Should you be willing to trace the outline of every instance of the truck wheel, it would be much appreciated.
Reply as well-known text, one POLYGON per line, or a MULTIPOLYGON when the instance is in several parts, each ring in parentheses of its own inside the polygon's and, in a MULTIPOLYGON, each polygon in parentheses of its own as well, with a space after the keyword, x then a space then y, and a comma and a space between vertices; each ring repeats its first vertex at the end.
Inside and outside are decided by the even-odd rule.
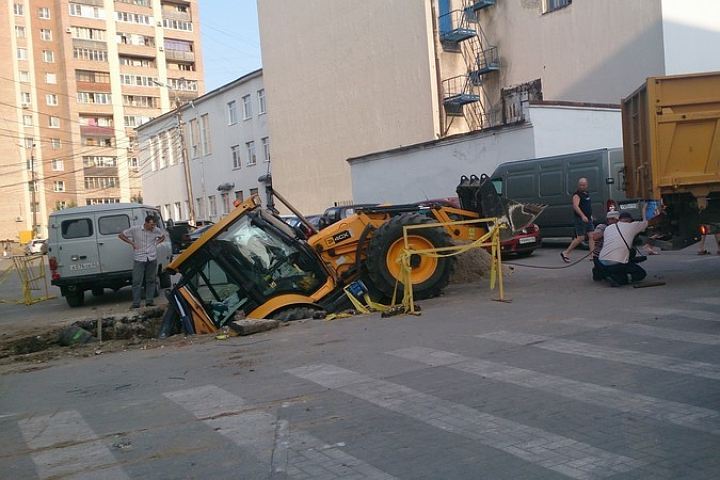
POLYGON ((68 292, 65 296, 68 305, 73 308, 82 306, 84 303, 84 291, 77 292, 68 292))
MULTIPOLYGON (((399 262, 404 246, 403 233, 403 226, 434 223, 434 219, 418 213, 410 213, 393 217, 377 229, 370 241, 366 263, 368 274, 373 285, 387 297, 392 297, 397 283, 397 293, 400 299, 404 291, 401 281, 401 266, 399 262)), ((455 266, 455 257, 437 258, 415 255, 410 260, 412 269, 411 274, 414 298, 420 299, 438 296, 447 285, 455 266)), ((410 247, 417 250, 446 247, 454 245, 443 227, 412 230, 408 238, 410 247)))
POLYGON ((283 322, 305 319, 310 319, 314 318, 318 315, 324 315, 325 312, 320 308, 309 306, 297 306, 293 307, 289 307, 276 312, 271 315, 271 318, 283 322))

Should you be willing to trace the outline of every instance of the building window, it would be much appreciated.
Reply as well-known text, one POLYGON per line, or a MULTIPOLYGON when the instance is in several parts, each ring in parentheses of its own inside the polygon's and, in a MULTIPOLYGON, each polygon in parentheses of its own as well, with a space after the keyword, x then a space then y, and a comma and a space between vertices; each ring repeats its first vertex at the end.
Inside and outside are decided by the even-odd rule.
POLYGON ((83 166, 87 168, 98 167, 113 167, 113 168, 117 166, 117 157, 111 156, 83 156, 83 166))
POLYGON ((198 197, 197 199, 196 197, 196 212, 200 219, 207 219, 204 210, 204 202, 202 197, 198 197))
POLYGON ((86 190, 87 189, 96 189, 115 188, 119 186, 119 178, 111 176, 106 177, 92 176, 87 176, 84 180, 86 190))
POLYGON ((242 97, 243 105, 243 119, 247 120, 251 118, 252 116, 252 111, 251 96, 247 95, 242 97))
POLYGON ((235 102, 234 100, 227 103, 228 120, 228 124, 231 125, 236 124, 238 120, 237 117, 237 107, 236 100, 235 102))
POLYGON ((50 144, 52 149, 60 149, 61 147, 61 139, 57 138, 50 138, 50 144))
POLYGON ((139 168, 139 164, 138 159, 137 157, 130 157, 129 160, 129 164, 130 168, 135 169, 139 168))
POLYGON ((86 199, 86 205, 90 206, 91 205, 113 204, 117 204, 121 202, 119 198, 89 198, 91 199, 86 199))
POLYGON ((13 7, 14 15, 21 16, 25 15, 24 14, 24 8, 23 4, 14 3, 13 7))
POLYGON ((572 3, 572 0, 543 0, 543 13, 548 13, 560 9, 569 5, 572 3))
POLYGON ((27 49, 25 48, 17 48, 16 51, 16 55, 18 60, 27 60, 28 58, 27 49))
POLYGON ((251 188, 249 192, 251 197, 257 195, 258 195, 258 188, 251 188))
POLYGON ((54 181, 53 184, 53 191, 56 192, 64 192, 65 190, 65 182, 63 181, 54 181))
POLYGON ((108 72, 104 72, 81 70, 76 70, 75 72, 76 82, 82 82, 97 83, 110 84, 110 75, 108 72))
POLYGON ((192 22, 188 21, 171 19, 163 19, 162 23, 164 28, 172 29, 176 30, 192 32, 193 30, 193 26, 192 22))
POLYGON ((209 214, 211 218, 216 217, 217 215, 217 203, 215 194, 210 196, 208 196, 209 214))
POLYGON ((15 34, 16 38, 26 38, 26 30, 24 26, 15 26, 15 34))
POLYGON ((199 144, 199 140, 198 123, 196 119, 191 119, 188 123, 188 127, 190 131, 190 142, 191 158, 197 158, 199 155, 199 150, 198 146, 199 144))
POLYGON ((46 104, 49 106, 57 106, 58 104, 58 96, 55 94, 46 94, 46 104))
POLYGON ((174 219, 179 220, 183 218, 182 213, 182 207, 181 202, 175 202, 174 205, 174 219))
POLYGON ((33 137, 25 137, 24 140, 24 147, 30 149, 28 148, 32 148, 34 145, 34 141, 33 137))
POLYGON ((57 82, 57 75, 54 73, 46 73, 45 76, 45 82, 48 84, 56 84, 57 82))
POLYGON ((21 102, 22 106, 30 106, 31 104, 31 94, 28 92, 21 92, 21 102))
POLYGON ((82 5, 73 3, 69 3, 69 14, 72 16, 76 16, 90 18, 101 19, 105 19, 106 17, 104 8, 97 7, 89 5, 82 5))
POLYGON ((24 114, 23 117, 23 125, 27 127, 33 126, 33 120, 32 115, 24 114))
POLYGON ((127 85, 158 88, 156 82, 158 78, 147 76, 139 75, 135 75, 121 74, 120 76, 121 84, 127 85))
POLYGON ((231 153, 233 169, 237 169, 241 168, 241 163, 240 146, 238 145, 234 145, 232 146, 231 147, 231 153))
POLYGON ((259 114, 265 114, 266 112, 266 103, 265 90, 261 89, 257 91, 258 98, 258 102, 259 114))
POLYGON ((211 155, 211 147, 209 127, 209 114, 205 114, 201 116, 200 132, 202 144, 202 156, 211 155))
POLYGON ((60 118, 55 116, 49 116, 49 127, 54 128, 60 128, 60 118))
POLYGON ((149 58, 128 56, 124 56, 120 55, 119 58, 120 64, 123 65, 138 67, 142 67, 155 68, 156 64, 154 60, 149 58))
POLYGON ((263 154, 264 162, 270 162, 270 144, 269 137, 265 137, 261 139, 261 140, 263 148, 263 154))
POLYGON ((47 50, 43 50, 42 53, 42 58, 43 62, 48 63, 54 63, 54 55, 53 51, 47 50))
POLYGON ((74 59, 101 62, 108 62, 107 50, 87 49, 89 48, 73 47, 73 55, 74 59))
POLYGON ((242 189, 237 191, 235 191, 235 200, 239 202, 243 202, 244 201, 244 197, 242 189))
POLYGON ((126 12, 116 11, 116 19, 121 22, 132 23, 146 25, 151 25, 153 18, 150 16, 141 14, 126 12))
POLYGON ((98 41, 105 41, 106 37, 106 31, 101 29, 97 29, 84 27, 71 27, 71 35, 73 39, 91 40, 98 41))
POLYGON ((29 71, 19 71, 19 81, 22 82, 30 82, 30 75, 29 71))
POLYGON ((225 215, 229 213, 230 209, 229 195, 228 192, 223 192, 221 195, 223 211, 224 216, 225 215))
POLYGON ((53 159, 51 163, 52 165, 52 170, 55 171, 63 171, 64 169, 64 161, 61 159, 53 159))
POLYGON ((104 105, 111 104, 111 94, 107 93, 89 92, 77 92, 77 99, 78 103, 87 104, 102 104, 104 105))
POLYGON ((248 166, 255 165, 256 163, 256 156, 255 145, 254 141, 251 141, 246 143, 247 157, 247 164, 248 166))
POLYGON ((50 19, 50 12, 49 8, 45 7, 42 7, 38 9, 38 17, 41 19, 50 19))
POLYGON ((40 35, 42 40, 47 41, 51 41, 52 39, 52 33, 50 29, 40 29, 40 35))
POLYGON ((57 210, 61 210, 67 208, 67 202, 65 201, 56 201, 55 205, 55 209, 57 210))

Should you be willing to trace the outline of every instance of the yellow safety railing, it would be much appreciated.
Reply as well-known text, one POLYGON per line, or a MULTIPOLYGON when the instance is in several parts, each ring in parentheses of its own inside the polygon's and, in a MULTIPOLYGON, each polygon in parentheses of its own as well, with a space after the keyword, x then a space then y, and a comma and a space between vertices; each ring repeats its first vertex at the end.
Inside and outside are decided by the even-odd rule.
POLYGON ((402 304, 406 313, 417 314, 413 296, 411 257, 417 255, 438 258, 451 257, 478 248, 491 247, 491 255, 490 287, 493 291, 497 282, 499 291, 499 301, 505 301, 502 268, 500 237, 501 229, 509 227, 504 223, 499 223, 497 217, 440 223, 432 223, 403 226, 404 247, 403 252, 399 260, 401 264, 401 281, 404 290, 402 304), (470 243, 430 249, 414 250, 409 247, 408 232, 425 228, 435 228, 470 224, 479 224, 492 225, 484 235, 470 243))
POLYGON ((27 256, 14 256, 13 260, 15 268, 21 283, 23 298, 16 303, 22 303, 29 305, 56 297, 49 294, 47 276, 45 265, 45 256, 40 254, 27 256), (40 292, 39 296, 33 296, 33 292, 40 292))

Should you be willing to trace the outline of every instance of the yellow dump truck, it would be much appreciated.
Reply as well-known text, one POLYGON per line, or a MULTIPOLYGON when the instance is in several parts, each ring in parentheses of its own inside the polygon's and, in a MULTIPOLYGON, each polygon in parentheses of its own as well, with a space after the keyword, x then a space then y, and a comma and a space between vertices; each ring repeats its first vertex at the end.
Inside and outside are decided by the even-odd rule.
POLYGON ((643 85, 622 101, 623 140, 625 168, 625 190, 628 198, 661 199, 665 207, 665 219, 657 227, 655 234, 664 248, 682 248, 697 240, 702 226, 710 234, 720 230, 720 72, 648 78, 643 85))

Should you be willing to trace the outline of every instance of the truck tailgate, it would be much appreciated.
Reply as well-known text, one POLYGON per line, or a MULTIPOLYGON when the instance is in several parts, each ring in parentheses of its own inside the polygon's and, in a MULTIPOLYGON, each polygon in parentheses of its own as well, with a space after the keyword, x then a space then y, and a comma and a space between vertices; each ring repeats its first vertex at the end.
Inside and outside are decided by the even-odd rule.
POLYGON ((651 78, 631 95, 623 100, 622 108, 623 136, 627 197, 659 199, 663 194, 689 192, 701 197, 712 191, 720 191, 720 72, 651 78))

